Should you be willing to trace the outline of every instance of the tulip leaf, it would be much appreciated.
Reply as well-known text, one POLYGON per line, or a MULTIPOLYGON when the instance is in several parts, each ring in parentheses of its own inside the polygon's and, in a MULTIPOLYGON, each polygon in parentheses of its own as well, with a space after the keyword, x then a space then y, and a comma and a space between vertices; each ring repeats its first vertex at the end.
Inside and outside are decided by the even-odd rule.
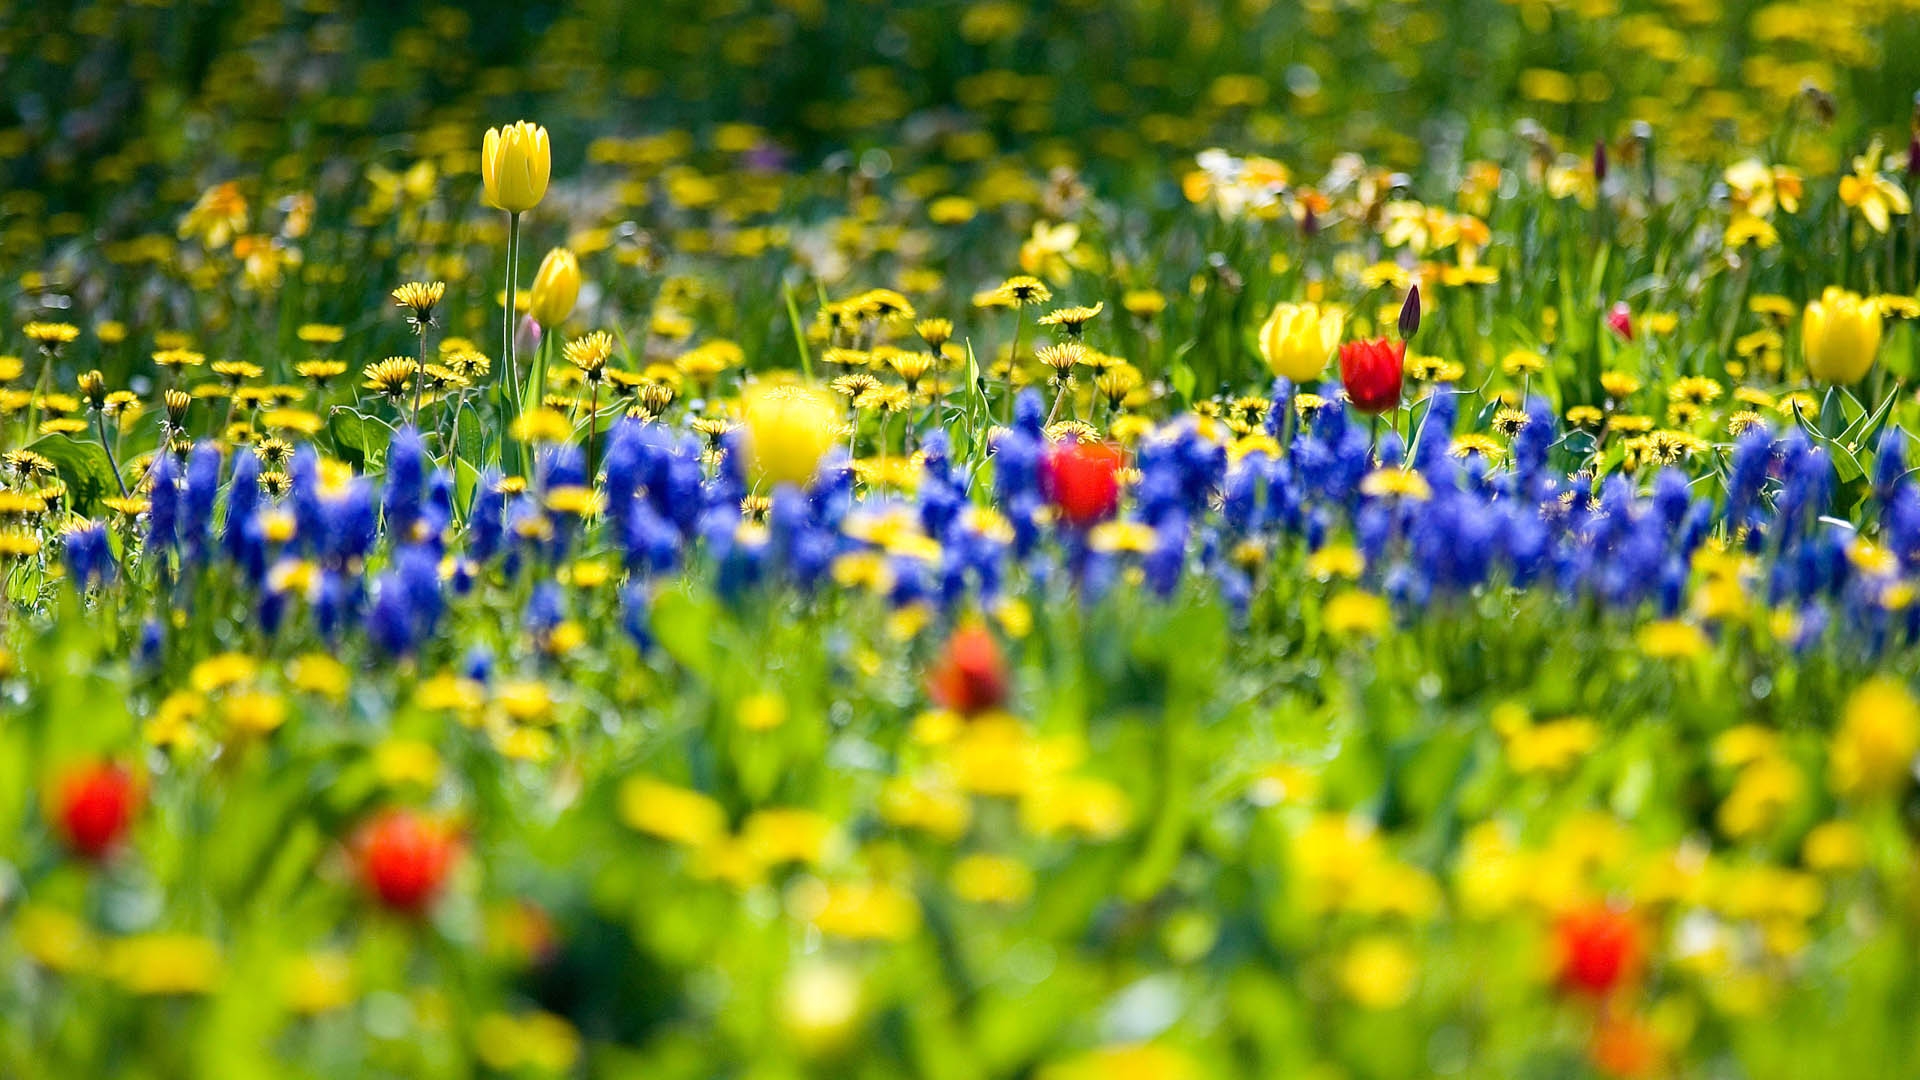
POLYGON ((118 490, 114 479, 112 467, 102 446, 94 442, 79 442, 65 435, 48 435, 29 444, 27 448, 53 462, 67 488, 70 506, 76 512, 86 515, 101 498, 118 490))

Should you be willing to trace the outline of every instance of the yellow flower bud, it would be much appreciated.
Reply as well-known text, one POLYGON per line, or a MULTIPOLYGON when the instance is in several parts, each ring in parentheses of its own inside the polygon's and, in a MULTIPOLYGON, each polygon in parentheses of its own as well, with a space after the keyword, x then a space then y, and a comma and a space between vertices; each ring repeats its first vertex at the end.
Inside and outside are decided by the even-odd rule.
POLYGON ((556 327, 567 318, 575 306, 581 285, 581 275, 576 256, 568 248, 554 248, 547 253, 540 264, 532 286, 530 313, 535 322, 546 329, 556 327))
POLYGON ((481 165, 485 198, 490 204, 514 214, 532 209, 542 200, 548 185, 551 163, 550 147, 546 128, 524 121, 520 121, 502 128, 488 130, 484 139, 481 165))
POLYGON ((769 485, 788 484, 804 485, 811 480, 821 459, 835 442, 838 413, 833 395, 820 388, 802 385, 758 385, 743 393, 743 416, 749 467, 753 477, 769 485))
POLYGON ((1262 355, 1274 374, 1301 383, 1321 376, 1344 331, 1345 311, 1336 305, 1302 304, 1283 302, 1276 305, 1259 332, 1259 347, 1262 355))
POLYGON ((1809 303, 1805 309, 1802 331, 1802 343, 1809 374, 1816 382, 1850 384, 1860 381, 1871 368, 1881 341, 1883 329, 1879 308, 1871 301, 1849 291, 1829 286, 1819 299, 1809 303))

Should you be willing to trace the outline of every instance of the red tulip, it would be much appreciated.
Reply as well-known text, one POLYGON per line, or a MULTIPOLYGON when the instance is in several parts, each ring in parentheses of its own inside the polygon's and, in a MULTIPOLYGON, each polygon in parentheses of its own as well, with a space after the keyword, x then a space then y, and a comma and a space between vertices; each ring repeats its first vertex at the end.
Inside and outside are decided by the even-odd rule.
POLYGON ((86 859, 99 860, 109 854, 123 839, 138 808, 140 793, 132 775, 123 767, 113 762, 96 762, 79 766, 62 775, 57 785, 54 811, 59 830, 67 846, 86 859))
POLYGON ((1083 528, 1112 516, 1117 510, 1119 498, 1118 470, 1123 462, 1118 447, 1105 443, 1068 441, 1052 447, 1046 456, 1043 472, 1045 487, 1053 505, 1066 523, 1077 528, 1083 528))
POLYGON ((1006 663, 995 638, 981 625, 971 624, 956 629, 946 644, 941 656, 929 673, 929 695, 941 707, 969 716, 999 708, 1008 697, 1008 677, 1006 663))
POLYGON ((1636 977, 1643 960, 1644 947, 1640 928, 1630 914, 1602 905, 1596 905, 1562 915, 1555 928, 1559 955, 1557 983, 1565 990, 1601 997, 1636 977))
POLYGON ((1341 345, 1339 360, 1342 381, 1354 409, 1360 413, 1375 414, 1383 413, 1398 407, 1401 397, 1405 351, 1405 341, 1391 343, 1383 339, 1351 342, 1341 345))
POLYGON ((364 827, 357 842, 360 874, 367 888, 382 905, 404 913, 417 914, 429 907, 442 887, 460 848, 458 839, 447 825, 402 808, 383 812, 364 827))
POLYGON ((1632 341, 1634 337, 1630 307, 1623 301, 1615 303, 1610 309, 1606 317, 1607 326, 1625 341, 1632 341))

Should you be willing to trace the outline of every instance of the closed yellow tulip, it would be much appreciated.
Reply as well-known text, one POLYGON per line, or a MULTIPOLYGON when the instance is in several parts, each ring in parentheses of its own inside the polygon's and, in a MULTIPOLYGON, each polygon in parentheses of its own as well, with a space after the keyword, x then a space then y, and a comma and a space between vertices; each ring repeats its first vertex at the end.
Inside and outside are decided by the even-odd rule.
POLYGON ((481 165, 485 198, 490 204, 512 213, 520 213, 532 209, 542 200, 548 186, 551 163, 550 147, 546 128, 527 121, 520 121, 502 128, 488 130, 484 139, 481 165))
POLYGON ((1260 330, 1259 347, 1263 357, 1275 375, 1282 376, 1298 383, 1317 378, 1322 374, 1343 333, 1346 313, 1340 306, 1284 302, 1277 304, 1260 330))
POLYGON ((782 484, 804 485, 812 479, 824 454, 835 444, 839 412, 833 395, 820 388, 794 384, 750 386, 742 395, 745 447, 751 476, 770 486, 782 484))
POLYGON ((1809 303, 1805 309, 1802 328, 1802 344, 1809 374, 1814 380, 1825 383, 1851 384, 1860 380, 1872 367, 1883 333, 1882 316, 1874 301, 1830 285, 1819 299, 1809 303))
POLYGON ((581 273, 575 254, 567 248, 553 248, 542 260, 532 286, 530 313, 535 322, 546 329, 556 327, 567 318, 576 304, 581 285, 581 273))

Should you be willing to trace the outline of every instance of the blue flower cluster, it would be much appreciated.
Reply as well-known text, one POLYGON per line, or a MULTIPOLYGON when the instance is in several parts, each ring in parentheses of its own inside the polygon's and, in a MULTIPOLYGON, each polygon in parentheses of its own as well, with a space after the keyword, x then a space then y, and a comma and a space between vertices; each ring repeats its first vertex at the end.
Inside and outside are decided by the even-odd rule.
MULTIPOLYGON (((396 433, 381 481, 326 471, 310 446, 294 454, 284 499, 265 497, 255 456, 238 454, 229 471, 212 443, 154 458, 142 562, 169 588, 224 563, 255 592, 261 626, 274 633, 298 601, 327 640, 359 627, 382 653, 410 656, 436 638, 452 597, 487 581, 523 589, 523 625, 541 639, 573 615, 552 571, 578 551, 616 556, 624 567, 623 626, 646 643, 649 597, 660 580, 700 574, 728 601, 776 585, 810 596, 838 578, 850 555, 881 570, 847 574, 899 606, 929 604, 947 612, 994 601, 1012 583, 1039 591, 1066 581, 1086 600, 1101 597, 1132 573, 1160 598, 1200 580, 1244 617, 1266 574, 1289 573, 1330 544, 1350 545, 1360 555, 1361 581, 1407 612, 1494 587, 1549 588, 1570 604, 1658 618, 1680 615, 1698 578, 1696 554, 1709 540, 1752 557, 1754 595, 1800 614, 1798 643, 1807 645, 1835 620, 1866 629, 1875 644, 1920 638, 1920 608, 1900 584, 1920 563, 1920 487, 1906 476, 1903 433, 1885 434, 1871 484, 1879 546, 1860 545, 1854 527, 1824 516, 1836 488, 1829 455, 1802 432, 1750 428, 1726 451, 1721 481, 1662 466, 1643 492, 1627 474, 1594 481, 1553 467, 1563 432, 1545 399, 1529 399, 1506 462, 1455 451, 1457 393, 1441 385, 1416 410, 1410 446, 1391 433, 1378 442, 1335 401, 1297 409, 1293 386, 1278 380, 1265 419, 1266 445, 1235 456, 1187 419, 1141 439, 1122 519, 1089 529, 1071 527, 1050 515, 1042 399, 1030 390, 1018 399, 1013 426, 996 434, 988 491, 953 461, 945 431, 928 435, 912 495, 860 497, 845 453, 831 453, 810 485, 753 496, 736 432, 713 440, 629 418, 611 430, 597 488, 574 446, 545 449, 525 484, 481 474, 466 497, 412 428, 396 433)), ((64 541, 69 579, 82 589, 106 584, 119 569, 104 528, 73 530, 64 541)))

